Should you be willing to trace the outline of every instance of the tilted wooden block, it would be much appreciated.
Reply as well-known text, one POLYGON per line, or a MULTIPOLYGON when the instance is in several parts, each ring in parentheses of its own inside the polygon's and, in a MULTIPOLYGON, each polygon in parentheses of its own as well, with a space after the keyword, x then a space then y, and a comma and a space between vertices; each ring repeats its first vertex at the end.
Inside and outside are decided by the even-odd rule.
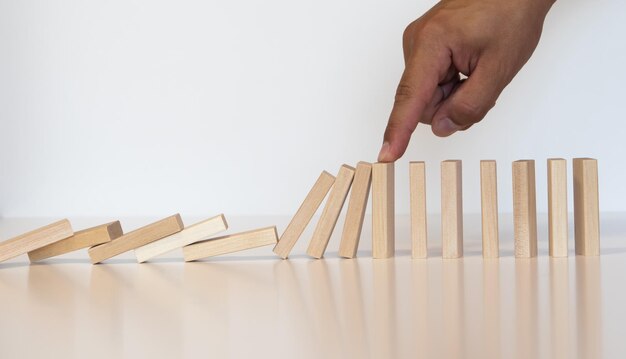
POLYGON ((548 185, 548 206, 549 228, 549 252, 550 256, 559 257, 564 257, 568 256, 568 217, 567 194, 567 164, 565 159, 547 159, 548 185))
POLYGON ((535 186, 535 165, 534 160, 520 160, 513 162, 512 168, 513 175, 513 197, 514 225, 515 257, 522 258, 535 257, 537 253, 536 193, 535 186))
POLYGON ((307 254, 315 258, 319 258, 323 257, 325 251, 343 206, 352 182, 355 170, 354 168, 344 164, 340 169, 323 211, 309 244, 307 254))
POLYGON ((425 162, 421 161, 409 162, 410 192, 411 233, 412 243, 412 258, 427 258, 427 221, 426 198, 426 187, 425 162))
POLYGON ((341 240, 339 250, 339 256, 347 258, 355 258, 360 240, 364 217, 368 200, 371 184, 371 174, 372 164, 365 162, 358 162, 356 169, 353 182, 341 240))
POLYGON ((300 237, 313 216, 326 196, 335 181, 335 177, 327 172, 323 171, 308 194, 296 213, 283 233, 273 250, 277 255, 284 259, 288 257, 293 247, 300 237))
POLYGON ((147 244, 134 250, 138 263, 142 263, 157 256, 199 241, 205 240, 218 233, 226 230, 228 227, 226 220, 223 214, 219 215, 185 228, 181 231, 173 234, 169 236, 147 244))
POLYGON ((183 247, 183 255, 185 261, 192 261, 200 259, 254 248, 262 246, 274 244, 278 241, 278 237, 276 227, 272 226, 220 237, 203 241, 183 247))
POLYGON ((70 223, 67 218, 13 238, 0 243, 0 262, 10 259, 37 249, 66 238, 70 237, 74 234, 70 223))
POLYGON ((107 243, 91 247, 88 251, 92 263, 95 264, 123 253, 137 248, 149 243, 178 232, 184 228, 181 216, 177 214, 161 220, 135 230, 124 235, 107 243))
POLYGON ((123 232, 119 221, 112 222, 75 232, 73 236, 56 242, 30 252, 28 254, 30 261, 33 262, 56 256, 108 242, 121 236, 123 232))
POLYGON ((574 183, 574 206, 575 228, 575 253, 581 255, 596 256, 600 254, 600 232, 599 209, 598 178, 598 167, 596 159, 588 158, 575 158, 573 161, 574 183))
POLYGON ((372 169, 372 254, 373 258, 389 258, 395 256, 395 176, 394 163, 374 163, 372 169))
POLYGON ((441 209, 442 257, 445 259, 451 259, 463 257, 463 218, 462 195, 462 162, 459 160, 449 160, 441 162, 441 209))
POLYGON ((484 258, 495 258, 499 257, 498 205, 497 200, 497 166, 496 161, 490 160, 482 160, 480 164, 481 194, 482 231, 482 253, 484 258))

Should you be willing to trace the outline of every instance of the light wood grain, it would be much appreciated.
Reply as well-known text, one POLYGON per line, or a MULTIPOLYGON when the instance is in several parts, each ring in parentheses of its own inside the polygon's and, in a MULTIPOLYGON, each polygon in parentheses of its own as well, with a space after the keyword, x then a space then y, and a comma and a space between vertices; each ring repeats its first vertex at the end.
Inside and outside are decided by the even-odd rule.
POLYGON ((218 233, 227 230, 228 226, 224 214, 218 215, 185 228, 181 231, 143 246, 135 249, 135 253, 138 263, 142 263, 153 258, 171 251, 191 244, 197 242, 208 239, 218 233))
POLYGON ((537 228, 535 176, 535 164, 534 160, 521 160, 513 162, 512 168, 514 225, 515 258, 527 258, 537 256, 537 228))
POLYGON ((30 261, 34 262, 68 253, 100 244, 108 242, 121 236, 123 233, 121 225, 119 221, 112 222, 75 232, 73 236, 56 242, 30 252, 28 254, 30 261))
POLYGON ((598 165, 596 159, 588 158, 575 158, 573 161, 574 183, 574 202, 575 236, 575 251, 577 255, 596 256, 600 254, 600 236, 599 205, 598 182, 598 165))
POLYGON ((371 185, 371 174, 372 164, 365 162, 359 162, 356 167, 354 178, 351 189, 349 202, 346 214, 342 236, 339 249, 339 256, 346 258, 355 258, 359 243, 367 204, 371 185))
POLYGON ((441 162, 441 211, 442 255, 444 259, 451 259, 463 257, 463 217, 462 194, 462 162, 459 160, 449 160, 441 162))
POLYGON ((262 246, 274 244, 278 241, 278 237, 276 227, 272 226, 220 237, 203 241, 183 247, 183 255, 185 261, 194 261, 199 259, 231 253, 262 246))
POLYGON ((355 169, 345 164, 340 168, 333 187, 330 192, 329 196, 309 244, 307 254, 315 258, 319 258, 323 257, 325 251, 343 206, 353 180, 355 169))
POLYGON ((568 256, 568 216, 567 193, 567 163, 565 159, 547 159, 548 186, 548 199, 549 255, 555 257, 564 257, 568 256))
POLYGON ((421 161, 414 161, 409 163, 410 191, 410 205, 411 227, 412 251, 412 258, 427 258, 427 222, 426 199, 426 187, 425 162, 421 161))
POLYGON ((137 248, 165 237, 178 232, 184 228, 181 216, 177 214, 161 220, 135 230, 109 242, 92 247, 88 251, 92 263, 95 264, 123 253, 137 248))
POLYGON ((309 192, 280 238, 273 250, 277 255, 284 259, 288 257, 294 245, 299 239, 306 227, 326 196, 335 181, 335 177, 327 172, 323 171, 309 192))
POLYGON ((482 234, 482 254, 484 258, 495 258, 499 257, 499 235, 498 212, 497 187, 497 165, 496 161, 490 160, 481 160, 480 165, 481 193, 482 234))
POLYGON ((374 259, 389 258, 395 256, 395 172, 394 163, 374 163, 372 169, 372 255, 374 259))
POLYGON ((66 219, 64 219, 59 221, 18 236, 0 243, 0 262, 2 262, 45 246, 72 236, 73 232, 70 222, 66 219))

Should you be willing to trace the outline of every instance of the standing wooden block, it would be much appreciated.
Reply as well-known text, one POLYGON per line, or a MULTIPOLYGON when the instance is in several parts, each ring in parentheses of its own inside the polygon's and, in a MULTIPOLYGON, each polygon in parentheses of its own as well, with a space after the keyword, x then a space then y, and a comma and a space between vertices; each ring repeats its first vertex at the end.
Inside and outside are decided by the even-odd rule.
POLYGON ((394 163, 374 163, 372 169, 372 254, 373 258, 389 258, 395 256, 395 178, 394 163))
POLYGON ((575 248, 576 254, 591 256, 596 256, 600 254, 599 204, 598 183, 598 173, 597 160, 589 158, 575 158, 573 161, 574 183, 574 205, 575 227, 575 248))
POLYGON ((308 247, 307 254, 315 258, 319 258, 323 257, 325 251, 350 188, 354 175, 355 169, 344 164, 340 169, 321 216, 308 247))
POLYGON ((277 228, 273 226, 220 237, 203 241, 183 247, 183 255, 185 261, 192 261, 208 257, 220 255, 254 248, 262 246, 274 244, 278 241, 277 228))
POLYGON ((339 249, 339 256, 347 258, 354 258, 356 255, 360 239, 364 217, 369 195, 371 183, 371 174, 372 164, 365 162, 359 162, 357 165, 352 186, 348 207, 345 219, 343 231, 339 249))
POLYGON ((444 259, 451 259, 463 257, 463 218, 462 195, 462 162, 459 160, 449 160, 441 162, 441 211, 442 255, 444 259))
POLYGON ((72 236, 73 232, 70 222, 66 219, 64 219, 13 238, 0 243, 0 262, 2 262, 45 246, 72 236))
POLYGON ((426 198, 426 191, 425 162, 420 161, 418 162, 409 162, 410 191, 410 202, 411 224, 412 252, 412 258, 427 258, 427 221, 426 198))
POLYGON ((30 261, 34 262, 82 249, 108 242, 121 236, 123 233, 119 220, 109 223, 76 232, 70 237, 56 242, 30 252, 28 254, 30 261))
POLYGON ((335 181, 335 177, 327 172, 323 171, 308 194, 289 224, 283 233, 273 250, 277 255, 284 259, 287 258, 293 247, 300 237, 306 227, 324 199, 335 181))
POLYGON ((568 253, 568 217, 567 194, 567 165, 565 159, 547 159, 548 185, 548 206, 549 228, 549 255, 555 257, 567 257, 568 253))
POLYGON ((481 194, 482 226, 482 253, 484 258, 495 258, 499 257, 499 241, 498 218, 497 187, 497 166, 496 161, 490 160, 482 160, 480 164, 481 194))
POLYGON ((199 241, 205 240, 218 233, 226 230, 228 227, 226 220, 223 214, 219 215, 185 228, 181 231, 173 234, 169 236, 147 244, 134 250, 139 264, 157 256, 199 241))
POLYGON ((537 253, 537 234, 536 211, 535 172, 535 165, 534 160, 522 160, 513 162, 513 199, 514 221, 515 253, 515 257, 520 258, 536 257, 537 253))
POLYGON ((123 253, 137 248, 180 231, 184 228, 180 215, 176 214, 128 233, 118 238, 106 243, 92 247, 88 250, 89 255, 93 264, 99 263, 105 260, 123 253))

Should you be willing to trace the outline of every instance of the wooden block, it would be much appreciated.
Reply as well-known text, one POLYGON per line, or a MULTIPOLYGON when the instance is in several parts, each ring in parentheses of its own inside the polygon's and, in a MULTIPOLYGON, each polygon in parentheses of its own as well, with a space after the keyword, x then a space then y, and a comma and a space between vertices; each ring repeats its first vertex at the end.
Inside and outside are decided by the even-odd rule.
POLYGON ((340 169, 323 211, 314 232, 308 247, 307 254, 315 258, 319 258, 323 257, 325 251, 350 188, 355 172, 354 168, 344 164, 340 169))
POLYGON ((426 198, 426 190, 425 163, 421 161, 417 162, 409 162, 410 191, 410 202, 411 224, 412 252, 412 258, 427 258, 427 221, 426 198))
POLYGON ((535 172, 535 165, 534 160, 521 160, 513 162, 512 168, 513 174, 513 196, 515 251, 515 257, 520 258, 536 257, 537 253, 537 234, 536 211, 535 172))
POLYGON ((288 257, 293 247, 300 237, 306 227, 324 199, 335 181, 335 177, 327 172, 323 171, 308 194, 296 213, 283 233, 273 250, 277 255, 284 259, 288 257))
POLYGON ((463 218, 462 195, 462 162, 459 160, 448 160, 441 163, 441 211, 442 255, 444 259, 451 259, 463 257, 463 218))
POLYGON ((118 238, 106 243, 92 247, 88 250, 89 255, 93 264, 99 263, 105 260, 123 253, 137 248, 165 237, 178 232, 182 230, 184 226, 180 215, 176 214, 128 233, 118 238))
POLYGON ((179 248, 207 239, 220 232, 225 231, 228 227, 226 220, 223 214, 219 215, 185 228, 181 231, 173 234, 169 236, 147 244, 134 250, 138 263, 142 263, 150 259, 179 248))
POLYGON ((549 255, 555 257, 568 257, 568 217, 567 194, 567 164, 565 159, 547 159, 548 185, 548 206, 549 228, 549 255))
POLYGON ((262 246, 274 244, 278 241, 278 237, 275 226, 272 226, 220 237, 203 241, 183 247, 183 255, 185 261, 192 261, 200 259, 254 248, 262 246))
POLYGON ((575 228, 575 248, 576 254, 591 256, 596 256, 600 254, 599 202, 598 185, 598 171, 597 160, 589 158, 575 158, 573 161, 574 183, 574 206, 575 228))
POLYGON ((394 163, 374 163, 372 169, 372 254, 373 258, 389 258, 395 256, 395 186, 395 178, 394 163))
POLYGON ((495 258, 499 257, 499 240, 498 217, 497 188, 497 166, 496 161, 490 160, 482 160, 480 164, 481 194, 482 231, 482 253, 484 258, 495 258))
POLYGON ((73 232, 70 222, 66 219, 64 219, 13 238, 0 243, 0 262, 2 262, 45 246, 72 236, 73 232))
POLYGON ((339 250, 339 256, 347 258, 355 258, 359 243, 367 204, 371 185, 371 174, 372 164, 365 162, 359 162, 356 167, 353 183, 352 187, 341 240, 339 250))
POLYGON ((108 242, 121 236, 123 233, 119 220, 105 224, 75 232, 73 236, 56 242, 30 252, 28 254, 30 261, 34 262, 82 249, 108 242))

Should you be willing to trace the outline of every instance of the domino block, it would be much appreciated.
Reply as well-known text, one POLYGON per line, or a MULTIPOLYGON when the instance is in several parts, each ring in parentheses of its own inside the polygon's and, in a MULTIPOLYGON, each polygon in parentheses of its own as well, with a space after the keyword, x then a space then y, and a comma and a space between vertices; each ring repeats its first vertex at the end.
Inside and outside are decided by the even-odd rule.
POLYGON ((462 162, 459 160, 448 160, 441 163, 441 210, 442 255, 444 259, 451 259, 463 257, 463 219, 462 196, 462 162))
POLYGON ((312 237, 308 247, 307 254, 315 258, 319 258, 323 257, 325 251, 350 188, 354 175, 355 169, 346 165, 342 165, 340 169, 321 216, 312 237))
POLYGON ((134 250, 138 263, 142 263, 150 259, 179 248, 207 239, 220 232, 225 231, 228 227, 226 220, 223 214, 219 215, 185 228, 181 231, 173 234, 169 236, 147 244, 134 250))
POLYGON ((277 255, 284 259, 288 257, 293 247, 300 237, 306 227, 324 199, 335 181, 335 177, 327 172, 323 171, 308 194, 296 213, 283 233, 273 250, 277 255))
POLYGON ((244 250, 277 243, 278 237, 275 226, 273 226, 220 237, 203 241, 183 247, 183 255, 185 261, 194 261, 200 259, 244 250))
POLYGON ((567 194, 567 165, 565 159, 547 159, 548 185, 548 196, 549 242, 549 255, 555 257, 567 257, 568 253, 568 217, 567 194))
POLYGON ((181 231, 184 227, 180 215, 176 214, 128 233, 109 242, 92 247, 88 251, 92 263, 96 264, 105 260, 155 241, 181 231))
POLYGON ((484 258, 495 258, 499 257, 498 213, 497 192, 497 166, 496 161, 490 160, 482 160, 480 164, 481 196, 482 230, 482 253, 484 258))
POLYGON ((410 202, 411 224, 412 252, 412 258, 427 258, 427 219, 426 202, 425 163, 421 161, 409 163, 410 189, 410 202))
POLYGON ((374 259, 394 257, 395 251, 395 204, 394 199, 395 193, 394 188, 395 184, 394 163, 374 163, 372 169, 372 255, 374 259))
POLYGON ((365 162, 358 162, 356 169, 353 182, 341 240, 339 250, 339 256, 347 258, 354 258, 356 255, 360 239, 364 217, 369 195, 371 183, 371 178, 372 164, 365 162))
POLYGON ((75 232, 73 236, 56 242, 30 252, 28 254, 30 261, 34 262, 82 249, 108 242, 121 236, 123 232, 119 221, 112 222, 75 232))
POLYGON ((74 234, 70 222, 66 219, 59 221, 18 236, 0 243, 0 262, 5 261, 53 243, 70 237, 74 234))
POLYGON ((513 197, 514 225, 515 257, 520 258, 536 257, 537 253, 537 234, 536 211, 535 169, 535 165, 534 160, 520 160, 513 162, 512 166, 513 174, 513 197))
POLYGON ((600 254, 599 202, 598 185, 598 169, 597 160, 589 158, 575 158, 573 161, 574 183, 574 206, 575 228, 575 250, 578 255, 596 256, 600 254))

